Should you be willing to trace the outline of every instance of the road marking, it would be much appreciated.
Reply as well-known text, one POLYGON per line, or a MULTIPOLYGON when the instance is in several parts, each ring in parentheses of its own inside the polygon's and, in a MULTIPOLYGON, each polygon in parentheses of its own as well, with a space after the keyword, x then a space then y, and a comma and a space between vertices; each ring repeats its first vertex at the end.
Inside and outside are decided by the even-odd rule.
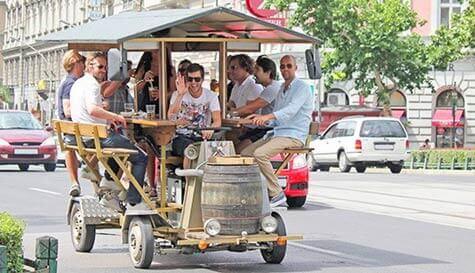
POLYGON ((63 195, 62 194, 57 192, 47 190, 36 188, 28 188, 29 190, 36 191, 49 194, 59 196, 63 195))
POLYGON ((340 252, 321 248, 317 247, 310 246, 299 243, 293 242, 288 241, 287 244, 293 246, 307 250, 321 253, 333 256, 350 260, 354 261, 358 261, 368 263, 374 263, 374 260, 367 259, 365 258, 347 254, 340 252))

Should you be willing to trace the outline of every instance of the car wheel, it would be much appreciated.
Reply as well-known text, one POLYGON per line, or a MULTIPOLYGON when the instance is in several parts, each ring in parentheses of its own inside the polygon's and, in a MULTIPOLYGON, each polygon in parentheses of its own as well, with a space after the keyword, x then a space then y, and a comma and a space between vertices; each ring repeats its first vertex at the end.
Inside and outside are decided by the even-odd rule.
POLYGON ((305 204, 306 200, 306 196, 302 196, 304 197, 288 197, 287 199, 287 203, 289 207, 294 208, 301 207, 305 204))
MULTIPOLYGON (((271 249, 261 249, 261 254, 266 263, 273 264, 280 264, 284 258, 286 254, 286 250, 287 242, 286 243, 282 245, 278 245, 274 242, 271 249)), ((283 220, 280 216, 276 215, 271 215, 273 216, 277 219, 278 225, 276 232, 278 236, 285 236, 287 235, 285 225, 283 220)))
POLYGON ((360 173, 364 173, 367 167, 364 165, 359 165, 355 167, 357 172, 360 173))
POLYGON ((338 158, 339 162, 339 167, 340 171, 345 173, 349 172, 351 168, 350 163, 347 157, 345 152, 343 151, 341 152, 340 153, 338 158))
POLYGON ((56 163, 46 163, 48 164, 44 164, 44 167, 45 171, 50 172, 51 172, 55 171, 56 167, 56 163))
POLYGON ((395 173, 396 174, 400 173, 403 167, 402 164, 397 164, 389 163, 388 166, 391 172, 391 173, 395 173))
POLYGON ((28 171, 29 167, 29 164, 18 164, 18 166, 21 172, 22 171, 28 171))

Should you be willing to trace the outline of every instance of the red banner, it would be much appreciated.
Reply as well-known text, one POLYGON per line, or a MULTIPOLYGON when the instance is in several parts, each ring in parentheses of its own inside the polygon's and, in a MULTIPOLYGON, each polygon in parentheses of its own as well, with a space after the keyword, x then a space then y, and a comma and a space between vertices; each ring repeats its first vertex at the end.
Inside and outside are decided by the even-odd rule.
POLYGON ((246 5, 248 10, 254 15, 261 18, 269 18, 276 15, 279 11, 278 10, 270 9, 265 9, 265 0, 246 0, 246 5))

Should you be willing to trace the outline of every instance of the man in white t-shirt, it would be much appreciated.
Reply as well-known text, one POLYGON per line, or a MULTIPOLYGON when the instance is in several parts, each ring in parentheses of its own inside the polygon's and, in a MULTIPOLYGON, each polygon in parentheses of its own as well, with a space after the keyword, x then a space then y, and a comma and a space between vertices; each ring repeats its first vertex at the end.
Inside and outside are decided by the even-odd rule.
MULTIPOLYGON (((196 63, 188 65, 185 76, 179 75, 177 79, 177 90, 172 95, 168 112, 168 116, 172 119, 176 120, 179 126, 191 126, 200 128, 213 127, 221 127, 221 118, 219 101, 216 93, 202 87, 204 76, 204 68, 196 63)), ((177 135, 172 142, 172 153, 177 156, 183 156, 186 147, 195 142, 205 139, 210 139, 214 131, 201 131, 201 138, 194 135, 191 130, 184 128, 177 128, 177 135)), ((185 156, 184 163, 184 168, 189 168, 189 162, 185 156)))
POLYGON ((231 77, 235 83, 231 91, 231 95, 228 104, 229 108, 239 108, 258 98, 263 89, 262 85, 256 83, 254 79, 253 72, 254 61, 247 55, 243 54, 239 54, 231 57, 229 67, 231 77))
MULTIPOLYGON (((71 90, 70 100, 71 102, 71 117, 74 122, 100 124, 106 124, 110 123, 115 128, 126 127, 126 122, 124 117, 112 112, 103 109, 100 83, 105 79, 107 63, 106 56, 102 53, 94 53, 87 71, 84 76, 76 81, 71 90)), ((146 155, 140 150, 127 138, 123 135, 115 131, 111 131, 106 139, 101 140, 101 146, 104 148, 124 148, 138 151, 138 154, 132 154, 128 159, 132 164, 132 173, 138 182, 143 185, 144 178, 147 159, 146 155)), ((133 206, 141 202, 141 198, 136 188, 132 186, 128 188, 127 197, 127 201, 133 206)), ((108 162, 115 174, 119 171, 119 167, 113 159, 108 162)), ((110 176, 106 171, 104 179, 111 180, 110 176)), ((101 181, 101 187, 103 183, 105 181, 101 181)), ((143 203, 140 208, 144 207, 143 203)))

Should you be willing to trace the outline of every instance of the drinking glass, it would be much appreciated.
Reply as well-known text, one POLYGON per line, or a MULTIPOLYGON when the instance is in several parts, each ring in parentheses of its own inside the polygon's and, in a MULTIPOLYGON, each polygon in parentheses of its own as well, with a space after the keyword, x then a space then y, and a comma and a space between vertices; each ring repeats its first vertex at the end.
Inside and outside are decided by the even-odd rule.
POLYGON ((147 118, 149 119, 153 119, 155 116, 156 105, 154 104, 147 104, 146 106, 146 110, 147 118))

